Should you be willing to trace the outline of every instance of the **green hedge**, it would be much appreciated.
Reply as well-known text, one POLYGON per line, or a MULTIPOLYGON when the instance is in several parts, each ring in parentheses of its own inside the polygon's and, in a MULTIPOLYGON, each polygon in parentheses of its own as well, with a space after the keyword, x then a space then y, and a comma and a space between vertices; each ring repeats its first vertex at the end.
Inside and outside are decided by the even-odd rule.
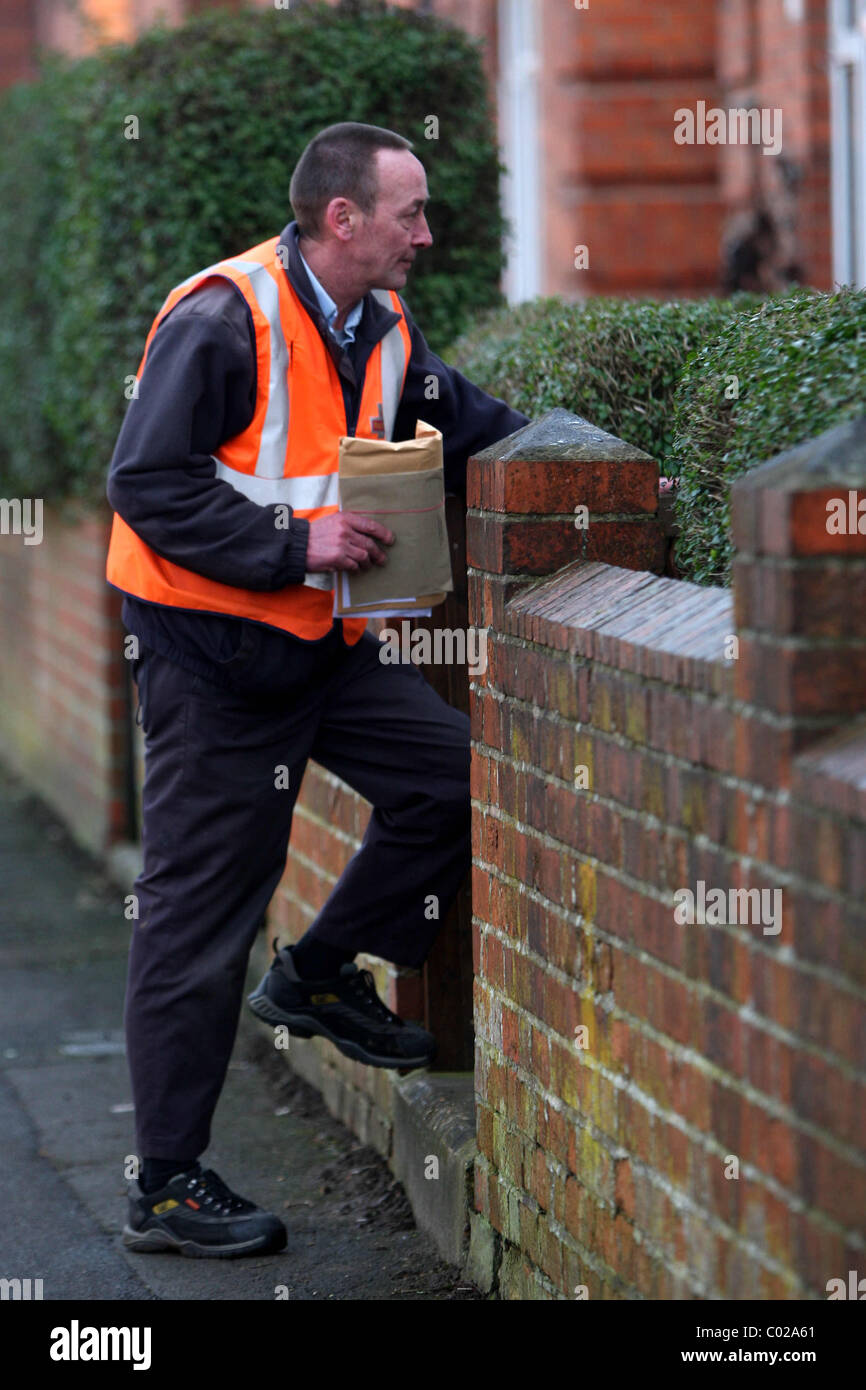
POLYGON ((482 309, 501 302, 502 224, 498 198, 499 162, 478 45, 461 32, 429 17, 356 0, 335 9, 321 4, 276 11, 213 12, 174 31, 156 27, 131 46, 108 49, 80 63, 49 60, 38 82, 12 87, 0 100, 0 413, 0 492, 32 496, 97 498, 103 491, 107 468, 125 409, 124 379, 136 371, 151 321, 172 284, 206 265, 279 232, 292 215, 287 193, 291 172, 305 144, 321 128, 338 120, 358 120, 396 129, 411 139, 428 172, 433 247, 420 257, 405 295, 432 347, 441 349, 482 309), (126 118, 138 117, 139 139, 124 138, 126 118), (439 139, 425 138, 429 115, 439 116, 439 139))
POLYGON ((730 584, 732 553, 730 534, 730 482, 779 453, 866 411, 866 292, 846 288, 830 295, 806 289, 770 299, 724 326, 715 341, 706 343, 687 366, 675 396, 672 449, 664 470, 682 476, 674 511, 681 533, 677 545, 677 563, 687 577, 705 584, 730 584))
POLYGON ((534 417, 559 405, 636 445, 661 462, 670 451, 673 440, 672 402, 687 359, 745 307, 759 303, 758 296, 740 295, 731 300, 672 301, 668 302, 595 298, 570 304, 552 297, 487 314, 452 346, 448 356, 465 374, 524 413, 534 417))
POLYGON ((833 295, 799 288, 777 296, 736 295, 732 299, 674 302, 598 299, 569 304, 551 298, 486 315, 452 347, 448 357, 477 382, 531 416, 560 405, 647 451, 659 462, 661 474, 681 477, 673 511, 681 532, 675 555, 683 577, 702 584, 730 584, 729 488, 734 478, 791 446, 866 410, 866 291, 843 290, 833 295), (735 375, 739 398, 725 399, 735 375))

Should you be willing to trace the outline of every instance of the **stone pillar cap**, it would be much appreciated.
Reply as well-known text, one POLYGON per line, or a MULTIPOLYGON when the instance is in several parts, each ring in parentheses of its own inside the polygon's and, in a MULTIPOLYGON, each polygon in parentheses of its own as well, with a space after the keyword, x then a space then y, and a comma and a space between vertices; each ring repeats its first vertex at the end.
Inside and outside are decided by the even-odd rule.
POLYGON ((651 456, 561 407, 557 407, 472 457, 484 462, 504 461, 541 462, 557 461, 602 462, 654 461, 651 456))

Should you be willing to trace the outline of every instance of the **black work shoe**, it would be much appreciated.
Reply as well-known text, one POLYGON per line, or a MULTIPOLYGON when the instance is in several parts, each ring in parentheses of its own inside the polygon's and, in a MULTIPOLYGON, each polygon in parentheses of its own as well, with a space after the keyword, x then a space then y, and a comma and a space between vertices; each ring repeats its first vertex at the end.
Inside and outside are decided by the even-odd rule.
POLYGON ((251 1254, 274 1253, 284 1248, 287 1238, 286 1228, 279 1219, 231 1191, 213 1170, 197 1168, 175 1175, 165 1187, 145 1194, 137 1182, 132 1183, 129 1192, 129 1220, 123 1231, 123 1245, 133 1251, 175 1251, 193 1258, 232 1258, 251 1254))
POLYGON ((328 1039, 346 1056, 373 1066, 406 1070, 429 1065, 436 1055, 436 1044, 432 1035, 416 1025, 408 1023, 389 1010, 377 995, 371 973, 351 963, 343 964, 338 976, 320 980, 301 980, 295 968, 290 946, 276 952, 275 959, 256 990, 248 998, 249 1007, 261 1019, 275 1026, 285 1025, 291 1035, 304 1038, 319 1035, 328 1039))

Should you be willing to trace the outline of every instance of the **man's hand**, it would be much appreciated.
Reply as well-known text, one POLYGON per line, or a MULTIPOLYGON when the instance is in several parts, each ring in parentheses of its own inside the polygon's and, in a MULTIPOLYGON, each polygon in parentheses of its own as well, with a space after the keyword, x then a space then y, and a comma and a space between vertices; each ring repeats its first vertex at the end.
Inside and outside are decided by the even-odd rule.
POLYGON ((354 512, 337 512, 309 523, 309 533, 306 564, 307 572, 324 572, 332 570, 350 570, 368 569, 372 563, 384 565, 388 557, 376 544, 377 540, 388 545, 394 544, 395 536, 391 531, 368 516, 354 512))

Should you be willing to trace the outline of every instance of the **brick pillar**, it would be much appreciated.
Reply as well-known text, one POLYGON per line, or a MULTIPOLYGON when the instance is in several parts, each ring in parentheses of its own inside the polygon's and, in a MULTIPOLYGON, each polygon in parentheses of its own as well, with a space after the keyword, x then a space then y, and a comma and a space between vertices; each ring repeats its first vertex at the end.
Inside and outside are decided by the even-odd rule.
POLYGON ((733 539, 738 552, 734 564, 735 617, 739 648, 735 669, 735 695, 746 705, 739 723, 737 771, 770 786, 789 786, 791 755, 834 728, 866 710, 866 416, 833 429, 774 458, 736 482, 732 490, 733 539), (837 530, 831 514, 843 510, 843 527, 837 530))
MULTIPOLYGON (((575 560, 601 561, 636 570, 663 572, 667 542, 658 515, 658 466, 649 455, 559 407, 469 460, 467 479, 467 566, 469 623, 476 628, 490 629, 487 654, 489 663, 499 660, 500 635, 507 630, 503 609, 510 598, 540 577, 547 577, 575 560)), ((501 696, 486 697, 487 670, 470 682, 470 714, 473 745, 471 772, 473 858, 479 854, 486 809, 485 759, 475 745, 500 746, 497 724, 501 696)), ((479 968, 480 929, 473 923, 474 967, 479 968)), ((473 890, 484 896, 485 882, 473 866, 473 890)), ((507 642, 500 659, 512 660, 507 642)))
POLYGON ((658 466, 648 454, 559 407, 470 460, 467 481, 467 546, 469 622, 477 627, 501 629, 504 602, 534 578, 549 575, 577 559, 608 562, 626 568, 662 572, 665 560, 665 539, 658 518, 658 466))

